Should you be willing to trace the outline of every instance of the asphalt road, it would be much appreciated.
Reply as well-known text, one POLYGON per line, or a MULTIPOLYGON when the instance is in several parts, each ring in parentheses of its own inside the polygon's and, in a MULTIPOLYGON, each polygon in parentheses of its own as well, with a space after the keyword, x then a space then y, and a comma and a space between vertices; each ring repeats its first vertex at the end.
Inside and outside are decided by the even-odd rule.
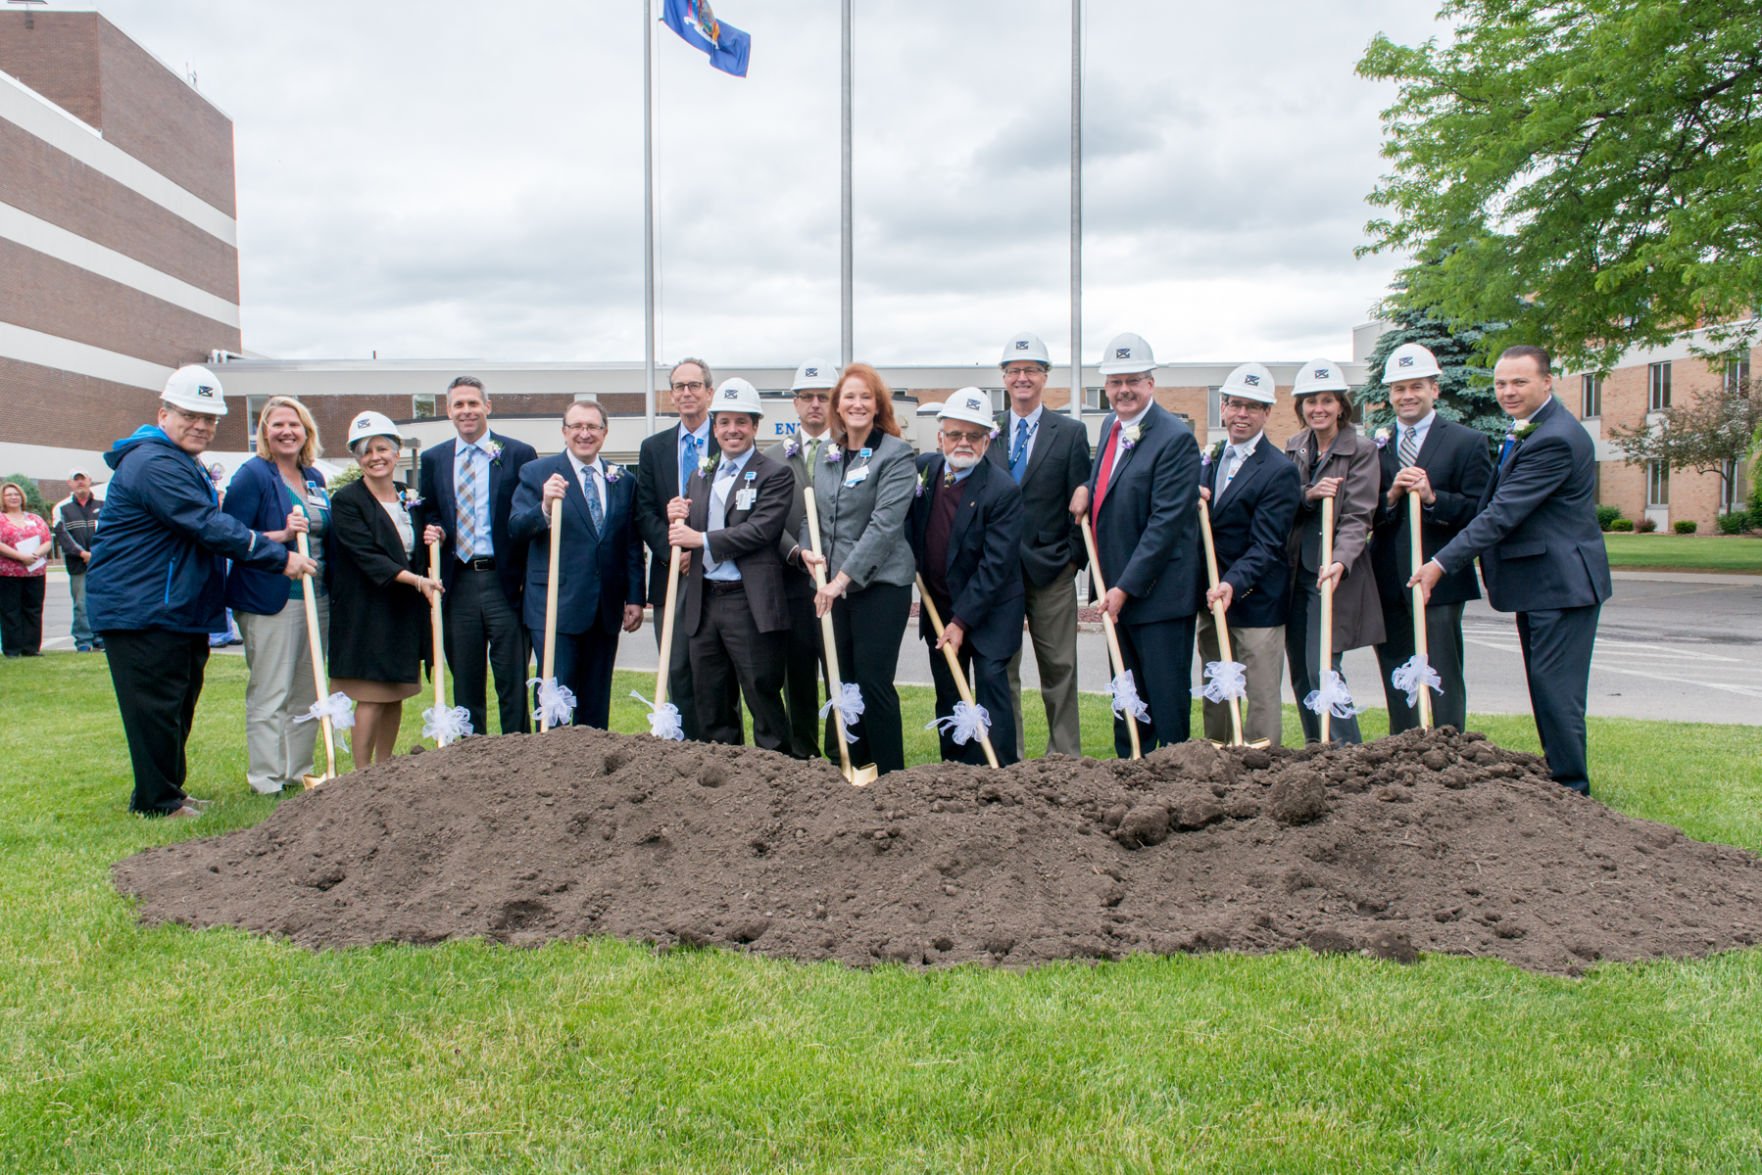
MULTIPOLYGON (((1589 713, 1599 716, 1738 724, 1762 723, 1762 576, 1617 572, 1614 595, 1602 612, 1590 682, 1589 713)), ((1514 621, 1479 601, 1466 608, 1464 623, 1470 710, 1487 713, 1529 713, 1529 703, 1514 621)), ((64 572, 51 571, 47 588, 44 649, 72 649, 68 633, 71 611, 64 572)), ((1108 676, 1104 640, 1099 631, 1079 634, 1079 677, 1082 690, 1104 692, 1108 676)), ((1367 649, 1347 653, 1344 670, 1360 701, 1382 705, 1375 655, 1367 649)), ((901 644, 899 681, 911 684, 929 684, 927 650, 913 625, 901 644)), ((646 628, 621 640, 619 667, 653 672, 657 656, 652 631, 646 628)), ((1025 689, 1039 685, 1031 651, 1022 665, 1025 689)))

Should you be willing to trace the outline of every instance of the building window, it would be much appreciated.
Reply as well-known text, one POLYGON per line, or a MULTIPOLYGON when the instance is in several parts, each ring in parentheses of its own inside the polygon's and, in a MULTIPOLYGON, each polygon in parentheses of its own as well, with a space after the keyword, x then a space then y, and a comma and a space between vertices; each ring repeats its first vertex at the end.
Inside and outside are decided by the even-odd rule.
POLYGON ((1669 505, 1670 482, 1668 465, 1662 462, 1650 462, 1647 466, 1647 507, 1665 507, 1669 505))
POLYGON ((263 408, 272 397, 267 395, 248 395, 246 399, 246 425, 248 433, 254 438, 263 408))
POLYGON ((987 387, 982 389, 987 393, 994 413, 1001 413, 1009 407, 1009 400, 1006 390, 1001 387, 987 387))
POLYGON ((440 397, 436 394, 413 394, 411 398, 411 418, 417 420, 438 418, 441 414, 438 406, 440 397))
POLYGON ((1729 396, 1739 394, 1750 379, 1750 362, 1747 352, 1727 358, 1724 377, 1724 391, 1729 396))
POLYGON ((1599 375, 1586 374, 1581 377, 1581 418, 1586 419, 1599 418, 1601 413, 1602 379, 1599 375))
POLYGON ((1649 382, 1648 411, 1659 411, 1671 406, 1672 363, 1668 361, 1650 363, 1649 368, 1649 382))
POLYGON ((1210 387, 1208 391, 1208 399, 1207 420, 1208 430, 1215 430, 1224 428, 1221 413, 1221 392, 1219 387, 1210 387))
POLYGON ((1099 386, 1089 386, 1084 388, 1083 401, 1084 409, 1088 411, 1107 411, 1109 407, 1103 388, 1099 386))

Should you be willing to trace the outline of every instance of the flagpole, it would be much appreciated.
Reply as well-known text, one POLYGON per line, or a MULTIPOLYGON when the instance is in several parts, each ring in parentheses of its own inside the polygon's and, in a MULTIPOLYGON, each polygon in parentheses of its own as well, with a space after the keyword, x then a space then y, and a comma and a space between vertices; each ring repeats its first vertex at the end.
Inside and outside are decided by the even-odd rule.
POLYGON ((644 170, 644 341, 643 345, 645 436, 655 432, 655 307, 653 156, 652 76, 652 0, 643 0, 643 136, 644 170))
POLYGON ((842 68, 841 76, 841 367, 850 365, 853 358, 853 232, 852 123, 853 61, 852 44, 853 0, 842 0, 841 13, 842 68))
POLYGON ((1072 33, 1071 82, 1071 182, 1070 271, 1071 399, 1069 411, 1073 419, 1081 423, 1084 391, 1082 348, 1082 7, 1084 0, 1071 0, 1072 33))

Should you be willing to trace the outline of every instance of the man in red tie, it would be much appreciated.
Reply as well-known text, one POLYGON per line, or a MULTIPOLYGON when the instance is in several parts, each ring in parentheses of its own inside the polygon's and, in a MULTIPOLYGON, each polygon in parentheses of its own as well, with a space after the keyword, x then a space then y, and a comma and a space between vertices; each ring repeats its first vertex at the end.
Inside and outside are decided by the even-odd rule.
MULTIPOLYGON (((1087 487, 1073 498, 1072 513, 1090 516, 1103 577, 1109 588, 1101 606, 1115 619, 1126 670, 1131 673, 1137 696, 1148 706, 1148 721, 1139 720, 1139 737, 1144 750, 1189 739, 1195 618, 1202 600, 1197 570, 1199 450, 1190 428, 1155 402, 1155 362, 1148 342, 1129 332, 1110 340, 1098 364, 1112 411, 1103 426, 1095 471, 1087 487)), ((1115 745, 1121 758, 1130 755, 1130 738, 1124 720, 1116 712, 1115 745)))

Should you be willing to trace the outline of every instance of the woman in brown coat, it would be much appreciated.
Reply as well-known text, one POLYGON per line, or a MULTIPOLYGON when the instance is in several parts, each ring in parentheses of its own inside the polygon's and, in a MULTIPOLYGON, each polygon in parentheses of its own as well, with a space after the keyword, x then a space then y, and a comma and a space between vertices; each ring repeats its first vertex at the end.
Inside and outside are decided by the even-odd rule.
MULTIPOLYGON (((1369 533, 1379 494, 1380 470, 1375 444, 1354 429, 1347 384, 1337 364, 1318 359, 1304 366, 1294 387, 1295 409, 1305 427, 1287 441, 1286 452, 1296 465, 1304 491, 1288 546, 1293 578, 1286 632, 1287 659, 1306 743, 1320 741, 1320 716, 1303 704, 1305 697, 1322 686, 1326 668, 1320 664, 1320 585, 1333 581, 1332 670, 1339 672, 1344 650, 1378 644, 1385 638, 1381 607, 1368 550, 1369 533), (1332 563, 1321 567, 1322 500, 1334 499, 1332 563)), ((1356 716, 1343 717, 1330 717, 1330 741, 1355 744, 1362 741, 1356 716)))

